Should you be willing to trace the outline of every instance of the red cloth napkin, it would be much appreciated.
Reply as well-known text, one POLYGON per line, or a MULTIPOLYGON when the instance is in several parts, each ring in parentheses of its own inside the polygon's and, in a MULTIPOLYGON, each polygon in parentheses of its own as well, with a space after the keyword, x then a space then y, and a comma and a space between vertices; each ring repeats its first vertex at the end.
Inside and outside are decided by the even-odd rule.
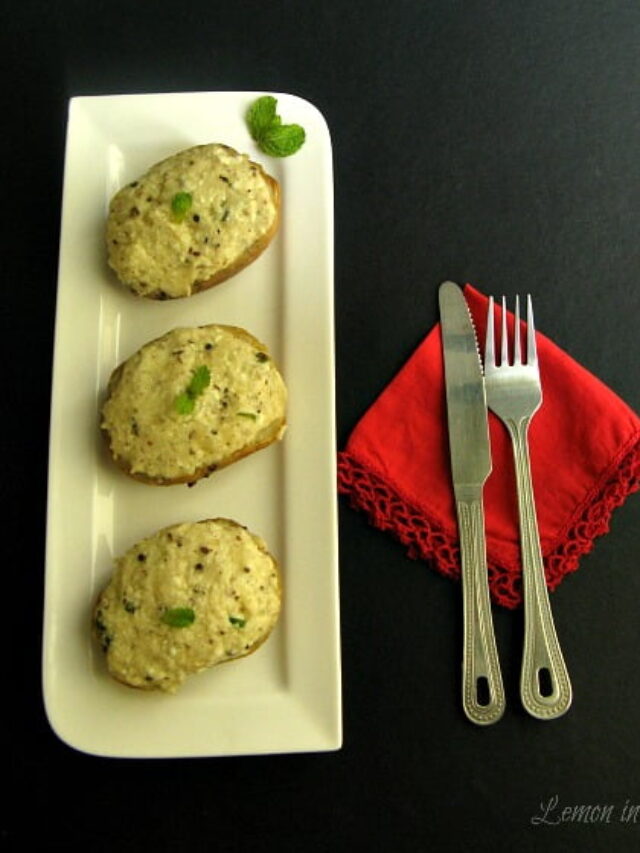
MULTIPOLYGON (((591 550, 595 538, 607 532, 612 511, 640 486, 640 419, 619 397, 542 334, 536 333, 544 403, 532 420, 529 434, 532 475, 548 588, 555 589, 567 573, 577 570, 581 556, 591 550)), ((428 559, 442 574, 456 579, 460 574, 457 527, 450 469, 440 325, 433 328, 402 369, 358 423, 338 459, 338 488, 349 497, 353 506, 366 512, 374 526, 393 533, 408 547, 410 556, 428 559)), ((521 571, 515 476, 510 438, 503 424, 491 413, 489 417, 493 469, 483 491, 490 590, 494 601, 510 609, 521 604, 521 571)), ((484 345, 488 299, 468 284, 463 290, 477 329, 480 345, 484 345)))

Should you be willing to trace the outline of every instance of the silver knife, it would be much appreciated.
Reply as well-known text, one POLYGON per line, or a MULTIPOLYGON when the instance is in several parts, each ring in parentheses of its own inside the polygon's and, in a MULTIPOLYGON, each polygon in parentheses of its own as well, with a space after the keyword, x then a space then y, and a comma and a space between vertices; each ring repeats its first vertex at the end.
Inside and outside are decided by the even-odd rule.
POLYGON ((464 635, 462 688, 464 712, 473 723, 487 725, 498 721, 505 710, 505 697, 494 633, 487 575, 483 501, 484 484, 491 470, 491 461, 487 412, 484 381, 474 328, 463 293, 458 285, 448 281, 439 287, 439 299, 444 361, 451 467, 458 522, 462 569, 464 635))

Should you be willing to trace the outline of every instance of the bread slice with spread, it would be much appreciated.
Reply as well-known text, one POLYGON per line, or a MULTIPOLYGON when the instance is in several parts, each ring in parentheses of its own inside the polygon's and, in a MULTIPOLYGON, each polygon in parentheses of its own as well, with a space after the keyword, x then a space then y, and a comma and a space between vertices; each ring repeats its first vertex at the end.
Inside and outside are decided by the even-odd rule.
POLYGON ((252 653, 267 639, 278 621, 282 597, 282 580, 277 562, 262 539, 235 521, 219 518, 169 526, 137 543, 116 561, 113 576, 98 598, 93 611, 93 631, 104 652, 108 671, 117 680, 131 687, 175 693, 189 675, 252 653))
POLYGON ((107 221, 108 262, 120 280, 138 295, 155 299, 186 297, 224 281, 246 267, 265 250, 277 232, 280 216, 280 190, 278 182, 248 156, 222 144, 207 144, 186 149, 154 165, 142 176, 121 189, 111 200, 107 221))
POLYGON ((156 485, 190 484, 282 438, 285 430, 287 394, 285 383, 266 347, 246 330, 233 326, 213 324, 194 328, 177 328, 146 344, 113 372, 102 409, 101 428, 113 459, 127 474, 145 483, 156 485))

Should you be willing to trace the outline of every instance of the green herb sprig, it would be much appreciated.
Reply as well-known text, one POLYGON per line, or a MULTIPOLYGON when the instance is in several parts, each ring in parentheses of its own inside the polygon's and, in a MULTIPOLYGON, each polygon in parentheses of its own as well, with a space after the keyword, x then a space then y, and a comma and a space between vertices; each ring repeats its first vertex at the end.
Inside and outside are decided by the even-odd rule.
POLYGON ((252 138, 256 141, 263 152, 273 157, 284 157, 292 155, 299 150, 305 141, 306 135, 304 130, 299 124, 282 124, 282 118, 276 113, 277 99, 271 96, 264 96, 257 99, 249 108, 246 118, 252 138))
POLYGON ((191 379, 185 391, 179 394, 174 401, 174 405, 177 412, 182 415, 189 414, 194 411, 196 398, 200 396, 209 385, 211 380, 209 368, 205 365, 201 365, 194 371, 191 379))

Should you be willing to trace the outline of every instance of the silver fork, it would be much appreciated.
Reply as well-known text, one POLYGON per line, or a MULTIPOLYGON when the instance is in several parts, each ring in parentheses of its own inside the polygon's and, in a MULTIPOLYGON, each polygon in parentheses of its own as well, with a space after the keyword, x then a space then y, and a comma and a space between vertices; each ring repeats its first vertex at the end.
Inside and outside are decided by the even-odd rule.
POLYGON ((542 397, 531 297, 527 297, 527 328, 526 363, 522 358, 520 335, 520 309, 518 296, 515 305, 515 329, 513 347, 513 364, 509 363, 505 298, 502 298, 501 353, 500 366, 496 364, 494 348, 494 299, 490 297, 487 324, 484 364, 487 405, 504 423, 510 435, 513 446, 517 487, 524 600, 524 644, 520 684, 521 701, 526 710, 537 719, 557 718, 568 710, 572 700, 572 689, 554 625, 544 573, 531 477, 528 438, 528 430, 532 418, 541 405, 542 397))

